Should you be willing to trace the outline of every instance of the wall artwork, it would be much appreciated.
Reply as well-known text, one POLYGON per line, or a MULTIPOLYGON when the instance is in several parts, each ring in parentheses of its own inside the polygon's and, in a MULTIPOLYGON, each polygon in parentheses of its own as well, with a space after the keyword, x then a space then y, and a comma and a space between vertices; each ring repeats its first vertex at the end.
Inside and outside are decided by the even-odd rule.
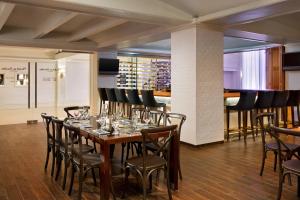
POLYGON ((18 73, 16 75, 16 86, 27 86, 28 84, 28 74, 18 73))

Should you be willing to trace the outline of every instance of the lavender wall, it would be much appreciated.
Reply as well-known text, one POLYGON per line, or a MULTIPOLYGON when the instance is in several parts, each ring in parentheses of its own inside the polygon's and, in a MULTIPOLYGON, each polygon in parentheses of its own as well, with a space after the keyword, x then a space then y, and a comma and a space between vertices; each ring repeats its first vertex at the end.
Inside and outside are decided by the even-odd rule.
POLYGON ((242 63, 242 54, 240 53, 227 53, 229 54, 224 54, 224 88, 236 89, 240 89, 241 87, 241 82, 240 75, 242 63))

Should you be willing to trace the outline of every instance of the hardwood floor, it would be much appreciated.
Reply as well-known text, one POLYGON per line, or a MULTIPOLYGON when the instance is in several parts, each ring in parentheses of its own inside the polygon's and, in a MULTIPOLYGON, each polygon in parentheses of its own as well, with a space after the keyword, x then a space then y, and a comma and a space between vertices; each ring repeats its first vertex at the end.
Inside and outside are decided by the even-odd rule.
MULTIPOLYGON (((229 199, 244 200, 251 199, 260 200, 276 199, 277 190, 278 174, 273 171, 273 155, 269 154, 265 167, 264 175, 260 178, 259 173, 261 158, 261 143, 259 137, 254 143, 249 136, 246 144, 242 141, 234 141, 229 143, 212 145, 199 148, 195 148, 185 145, 181 145, 181 159, 183 176, 183 180, 179 184, 179 191, 173 192, 173 199, 192 200, 192 199, 203 200, 209 199, 214 200, 229 199)), ((18 125, 10 125, 0 126, 0 200, 29 200, 72 199, 76 199, 77 184, 74 185, 74 191, 71 198, 61 189, 61 180, 55 181, 50 176, 50 161, 47 172, 44 171, 44 162, 46 150, 45 146, 46 144, 44 128, 41 124, 33 125, 20 124, 18 125)), ((123 176, 121 172, 120 162, 116 159, 113 165, 113 182, 118 198, 122 193, 121 189, 122 187, 123 176)), ((87 200, 99 199, 99 188, 94 186, 92 180, 88 177, 84 185, 83 194, 83 198, 87 200)), ((167 194, 165 184, 162 177, 159 185, 153 189, 153 193, 149 194, 149 199, 167 199, 167 194)), ((130 184, 126 199, 141 199, 141 193, 136 188, 137 180, 133 175, 130 180, 130 184)), ((293 177, 293 186, 284 183, 283 199, 287 199, 291 200, 296 199, 296 178, 293 177)), ((117 149, 114 158, 119 158, 119 149, 117 149)))

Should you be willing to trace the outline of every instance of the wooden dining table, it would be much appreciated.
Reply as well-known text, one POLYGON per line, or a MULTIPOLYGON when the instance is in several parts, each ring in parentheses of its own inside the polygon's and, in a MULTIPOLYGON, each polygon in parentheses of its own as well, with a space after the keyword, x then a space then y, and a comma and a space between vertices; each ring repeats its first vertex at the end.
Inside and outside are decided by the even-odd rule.
MULTIPOLYGON (((90 120, 90 127, 86 128, 80 128, 80 132, 84 137, 89 139, 96 143, 100 144, 101 154, 103 156, 104 160, 100 167, 100 200, 108 200, 110 197, 110 184, 112 176, 111 175, 111 171, 110 144, 118 144, 131 142, 138 141, 142 141, 142 136, 140 132, 135 132, 130 134, 123 132, 121 128, 118 134, 107 135, 103 135, 95 134, 93 130, 100 128, 94 116, 90 120)), ((174 136, 171 142, 171 149, 170 164, 169 162, 170 168, 170 179, 171 185, 173 190, 178 190, 178 168, 179 142, 179 138, 177 133, 175 132, 174 136)), ((158 137, 164 137, 168 136, 169 132, 164 132, 155 135, 158 137)))

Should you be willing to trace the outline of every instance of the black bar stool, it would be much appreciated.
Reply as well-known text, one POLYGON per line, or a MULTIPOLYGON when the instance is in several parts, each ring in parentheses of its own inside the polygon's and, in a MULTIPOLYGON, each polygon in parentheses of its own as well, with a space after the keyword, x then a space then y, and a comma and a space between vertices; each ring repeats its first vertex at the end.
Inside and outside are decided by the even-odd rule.
POLYGON ((144 106, 145 106, 145 109, 158 108, 162 108, 165 113, 166 111, 166 104, 164 103, 158 103, 155 99, 153 92, 153 90, 141 90, 142 97, 144 106))
POLYGON ((100 98, 100 115, 102 112, 102 107, 106 108, 105 107, 105 105, 108 100, 107 94, 106 93, 106 89, 104 88, 98 88, 98 90, 100 98))
POLYGON ((133 109, 134 110, 140 111, 140 118, 142 118, 142 114, 144 110, 144 106, 143 103, 139 97, 138 90, 136 89, 128 89, 127 91, 126 89, 129 105, 130 103, 130 118, 132 114, 133 109))
POLYGON ((282 118, 284 123, 284 127, 287 127, 286 120, 286 108, 288 97, 288 91, 275 91, 273 100, 272 105, 272 112, 276 111, 275 112, 276 116, 276 122, 275 120, 276 126, 279 126, 279 109, 281 110, 282 118))
MULTIPOLYGON (((275 91, 258 91, 257 98, 255 105, 257 115, 259 113, 263 113, 266 108, 268 113, 269 111, 270 113, 270 109, 272 106, 272 104, 274 96, 275 91)), ((258 125, 256 122, 256 135, 258 135, 258 125)), ((256 121, 257 123, 257 120, 256 121)))
POLYGON ((227 141, 229 141, 229 133, 230 115, 230 111, 237 111, 238 113, 238 122, 239 136, 239 140, 241 136, 241 112, 243 115, 243 126, 244 138, 246 141, 247 133, 247 119, 248 111, 250 111, 250 119, 252 134, 254 141, 255 139, 253 128, 253 120, 252 111, 255 107, 256 93, 256 91, 241 91, 239 100, 237 104, 233 106, 226 106, 227 126, 227 141))
POLYGON ((116 110, 116 103, 118 102, 115 94, 114 88, 107 88, 105 89, 109 103, 109 107, 108 112, 110 114, 114 113, 116 110))
POLYGON ((286 106, 287 106, 287 111, 289 106, 291 108, 291 112, 292 124, 293 127, 296 126, 295 118, 294 107, 298 108, 297 109, 297 120, 299 123, 299 99, 300 93, 299 95, 300 91, 298 90, 289 90, 289 95, 286 106))
POLYGON ((128 99, 126 95, 125 89, 123 89, 115 88, 114 91, 115 91, 115 95, 117 100, 118 105, 118 109, 121 109, 123 114, 124 116, 125 114, 125 110, 126 110, 125 108, 128 103, 128 99))

